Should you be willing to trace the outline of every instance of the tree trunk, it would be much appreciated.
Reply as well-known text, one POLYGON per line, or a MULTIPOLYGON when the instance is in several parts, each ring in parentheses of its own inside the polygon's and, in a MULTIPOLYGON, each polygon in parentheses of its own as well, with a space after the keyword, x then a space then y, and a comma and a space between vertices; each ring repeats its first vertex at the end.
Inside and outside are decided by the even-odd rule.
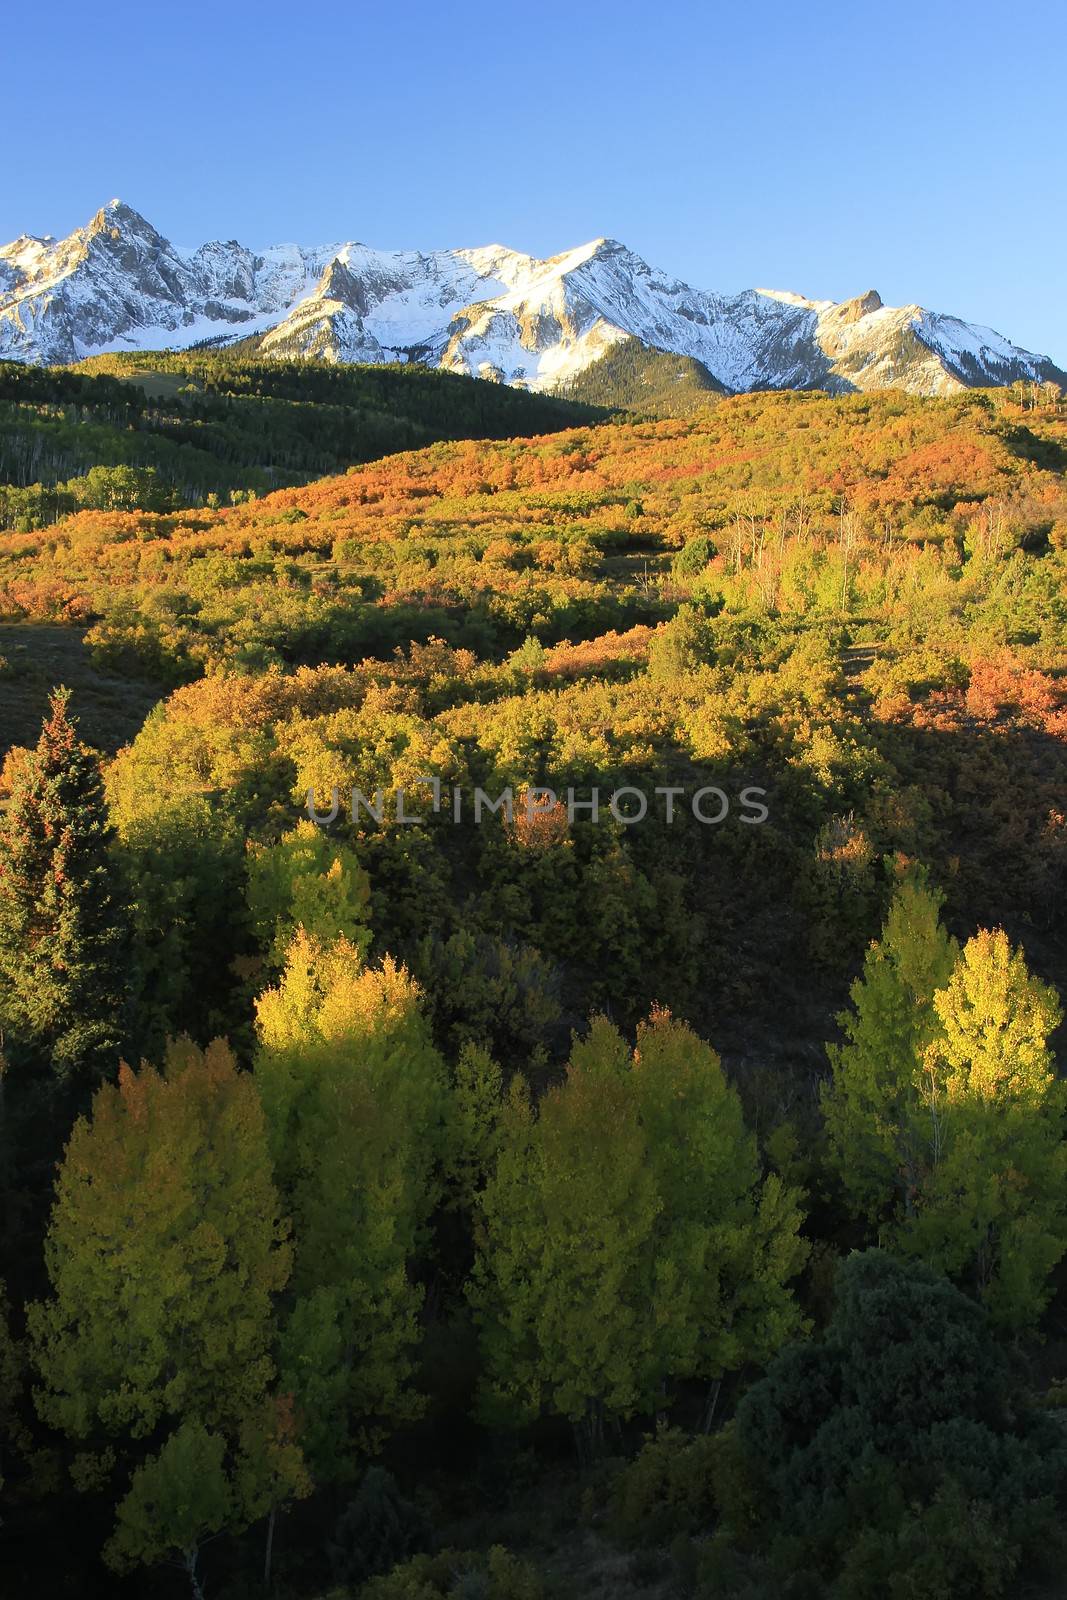
POLYGON ((185 1564, 194 1600, 204 1600, 204 1596, 197 1570, 199 1553, 197 1549, 185 1552, 185 1564))
POLYGON ((715 1379, 710 1386, 706 1403, 702 1428, 703 1433, 707 1434, 711 1432, 720 1393, 722 1381, 721 1377, 715 1379))
POLYGON ((271 1584, 272 1557, 276 1514, 276 1507, 272 1504, 269 1515, 264 1565, 264 1588, 269 1591, 271 1584))
POLYGON ((575 1441, 580 1465, 584 1468, 604 1455, 604 1410, 602 1400, 592 1399, 587 1402, 585 1416, 573 1424, 575 1441))

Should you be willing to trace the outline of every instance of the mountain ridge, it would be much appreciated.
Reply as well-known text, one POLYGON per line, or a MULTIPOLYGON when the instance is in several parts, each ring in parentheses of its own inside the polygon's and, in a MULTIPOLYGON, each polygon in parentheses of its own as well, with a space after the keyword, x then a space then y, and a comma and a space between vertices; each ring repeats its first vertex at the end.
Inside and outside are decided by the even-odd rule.
POLYGON ((913 304, 888 308, 874 289, 841 302, 812 299, 790 290, 752 289, 730 295, 698 289, 649 264, 619 241, 605 236, 543 260, 498 245, 431 251, 381 251, 355 241, 312 247, 289 243, 254 250, 235 240, 210 241, 191 249, 175 246, 131 207, 115 199, 65 239, 24 235, 0 249, 0 358, 62 365, 104 352, 252 340, 264 355, 314 357, 336 363, 413 361, 546 392, 565 390, 625 340, 700 363, 715 386, 729 392, 782 388, 822 388, 831 392, 898 387, 923 395, 1019 381, 1067 383, 1067 375, 1047 357, 1018 347, 993 330, 913 304))

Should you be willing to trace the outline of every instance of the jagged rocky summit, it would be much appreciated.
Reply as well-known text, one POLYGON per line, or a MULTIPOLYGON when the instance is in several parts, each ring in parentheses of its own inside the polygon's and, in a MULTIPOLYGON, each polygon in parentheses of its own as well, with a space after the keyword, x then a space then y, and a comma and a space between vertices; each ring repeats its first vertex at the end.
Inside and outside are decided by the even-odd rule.
POLYGON ((0 359, 67 364, 104 351, 185 347, 210 341, 253 340, 264 354, 345 362, 417 361, 529 388, 557 392, 625 341, 695 359, 724 391, 818 387, 833 391, 898 387, 924 395, 1021 380, 1067 382, 1049 358, 1020 349, 995 331, 913 305, 887 308, 874 290, 841 303, 761 288, 728 295, 696 289, 656 269, 616 240, 601 239, 543 261, 500 246, 422 252, 376 250, 355 242, 310 248, 288 243, 256 251, 231 240, 183 250, 164 238, 135 210, 115 199, 66 239, 24 235, 0 250, 0 359))

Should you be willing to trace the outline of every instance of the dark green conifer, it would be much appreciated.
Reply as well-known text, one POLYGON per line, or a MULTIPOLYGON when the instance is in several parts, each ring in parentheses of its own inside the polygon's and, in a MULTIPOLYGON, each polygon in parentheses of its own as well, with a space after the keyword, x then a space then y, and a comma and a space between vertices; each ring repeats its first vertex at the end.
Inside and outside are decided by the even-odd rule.
POLYGON ((112 838, 98 759, 80 740, 69 712, 69 690, 55 691, 37 745, 18 763, 8 809, 0 829, 0 1029, 15 1078, 27 1073, 64 1084, 108 1075, 117 1063, 122 1028, 127 911, 112 847, 112 838))

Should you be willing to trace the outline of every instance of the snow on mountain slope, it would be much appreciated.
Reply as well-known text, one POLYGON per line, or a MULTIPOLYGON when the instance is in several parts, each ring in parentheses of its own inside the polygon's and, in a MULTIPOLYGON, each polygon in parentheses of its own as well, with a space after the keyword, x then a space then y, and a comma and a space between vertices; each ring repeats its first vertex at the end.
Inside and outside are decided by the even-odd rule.
POLYGON ((337 361, 391 361, 438 342, 456 308, 486 293, 505 290, 505 277, 494 276, 504 265, 500 258, 513 253, 492 249, 476 252, 382 252, 355 243, 342 246, 325 266, 317 284, 263 340, 265 352, 290 355, 313 354, 337 361), (472 265, 469 256, 479 256, 479 266, 472 265))
POLYGON ((898 387, 929 394, 1020 379, 1065 379, 1047 358, 1022 350, 991 330, 913 306, 886 308, 874 291, 841 304, 763 288, 726 296, 698 290, 652 267, 617 241, 602 238, 544 261, 498 246, 428 252, 380 251, 352 241, 310 249, 287 243, 256 252, 232 240, 179 250, 130 208, 114 200, 68 239, 22 237, 0 250, 0 359, 66 363, 100 351, 185 346, 206 340, 258 336, 263 353, 351 362, 415 360, 535 389, 559 389, 625 339, 697 360, 726 388, 819 387, 834 390, 898 387))

